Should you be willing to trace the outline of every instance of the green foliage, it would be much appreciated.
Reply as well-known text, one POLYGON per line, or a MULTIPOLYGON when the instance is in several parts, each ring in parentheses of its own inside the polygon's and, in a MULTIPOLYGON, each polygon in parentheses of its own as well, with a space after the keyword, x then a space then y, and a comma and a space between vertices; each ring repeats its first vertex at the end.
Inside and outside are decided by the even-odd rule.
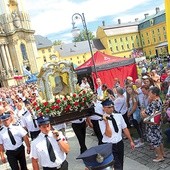
POLYGON ((55 40, 53 43, 53 45, 61 45, 62 43, 62 41, 60 40, 55 40))
MULTIPOLYGON (((74 38, 73 41, 74 42, 79 42, 87 40, 87 35, 85 30, 83 30, 81 31, 79 36, 74 38)), ((88 31, 88 35, 90 40, 94 39, 95 37, 91 31, 88 31)))

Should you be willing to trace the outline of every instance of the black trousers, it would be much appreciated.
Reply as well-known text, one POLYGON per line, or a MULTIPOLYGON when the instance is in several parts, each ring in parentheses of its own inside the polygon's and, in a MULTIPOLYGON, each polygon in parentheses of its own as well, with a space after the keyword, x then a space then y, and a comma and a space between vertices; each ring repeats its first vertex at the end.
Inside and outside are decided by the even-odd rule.
POLYGON ((25 155, 25 148, 22 144, 18 149, 14 150, 7 150, 6 153, 9 164, 12 170, 27 170, 26 160, 25 155), (19 160, 19 164, 18 163, 19 160), (20 166, 18 165, 20 164, 20 166))
POLYGON ((125 122, 127 125, 128 130, 131 126, 130 125, 129 119, 127 115, 127 111, 123 116, 125 122))
POLYGON ((132 118, 132 122, 135 128, 136 129, 139 136, 139 138, 143 138, 142 124, 137 122, 137 120, 133 119, 132 118))
POLYGON ((123 170, 124 155, 124 144, 122 140, 116 144, 113 144, 112 147, 112 151, 114 158, 115 161, 114 166, 114 170, 123 170))
POLYGON ((34 139, 39 135, 40 131, 33 131, 35 132, 30 132, 30 136, 32 140, 34 139))
POLYGON ((97 137, 98 141, 98 145, 99 145, 103 144, 102 140, 103 136, 100 129, 99 125, 98 120, 91 120, 91 121, 93 125, 93 129, 97 137))
POLYGON ((68 162, 66 160, 62 163, 61 168, 57 169, 58 168, 53 168, 43 167, 43 170, 68 170, 68 162))
POLYGON ((78 140, 80 147, 80 153, 82 153, 87 150, 86 143, 85 145, 86 130, 86 122, 84 121, 81 123, 72 123, 72 127, 75 134, 78 140))

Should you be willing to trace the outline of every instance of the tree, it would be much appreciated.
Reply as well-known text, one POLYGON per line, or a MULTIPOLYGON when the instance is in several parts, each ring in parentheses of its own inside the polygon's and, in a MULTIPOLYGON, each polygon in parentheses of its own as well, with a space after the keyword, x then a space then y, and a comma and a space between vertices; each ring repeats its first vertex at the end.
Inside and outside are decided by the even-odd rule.
MULTIPOLYGON (((83 30, 81 31, 79 36, 74 38, 73 41, 74 42, 79 42, 87 40, 87 35, 85 30, 83 30)), ((95 38, 95 37, 91 31, 88 31, 89 39, 91 40, 95 38)))
POLYGON ((62 44, 62 40, 55 40, 53 43, 53 45, 61 45, 62 44))

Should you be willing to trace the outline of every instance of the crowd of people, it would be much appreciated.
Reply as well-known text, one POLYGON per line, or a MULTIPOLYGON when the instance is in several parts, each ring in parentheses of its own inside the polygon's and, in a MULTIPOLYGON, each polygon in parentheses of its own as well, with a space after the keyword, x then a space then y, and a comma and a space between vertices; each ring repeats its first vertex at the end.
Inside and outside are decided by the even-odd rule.
MULTIPOLYGON (((128 76, 124 82, 124 86, 121 86, 118 78, 114 79, 113 88, 108 88, 107 84, 99 78, 96 79, 97 88, 94 91, 94 96, 92 102, 94 105, 95 114, 89 117, 79 119, 71 121, 73 131, 74 131, 80 146, 80 154, 82 154, 88 150, 85 140, 86 136, 86 126, 92 127, 98 140, 98 145, 109 143, 112 143, 112 151, 115 161, 114 166, 115 170, 119 170, 123 169, 124 146, 123 139, 128 139, 132 149, 142 147, 147 143, 149 143, 151 149, 155 149, 155 157, 154 162, 160 162, 165 160, 166 154, 164 151, 162 130, 161 125, 166 122, 170 122, 170 68, 167 67, 163 75, 159 75, 155 69, 148 70, 135 80, 132 77, 128 76), (133 139, 131 136, 131 130, 132 126, 136 131, 139 138, 133 139), (161 93, 163 97, 159 97, 161 93), (164 111, 164 116, 161 115, 164 111), (158 120, 156 121, 156 115, 158 120)), ((45 170, 51 170, 55 169, 66 170, 68 169, 68 163, 66 159, 70 149, 65 132, 66 126, 66 122, 55 126, 51 126, 49 117, 37 117, 35 109, 34 111, 32 105, 39 97, 37 84, 22 84, 24 85, 14 86, 7 88, 0 88, 0 152, 1 160, 4 164, 8 160, 11 169, 16 170, 27 170, 25 155, 25 146, 26 146, 27 152, 32 160, 32 165, 34 170, 38 170, 40 165, 45 170)), ((91 90, 90 84, 88 82, 86 77, 84 77, 80 86, 81 89, 91 90)), ((167 128, 165 133, 167 136, 167 140, 170 141, 170 128, 167 128)))

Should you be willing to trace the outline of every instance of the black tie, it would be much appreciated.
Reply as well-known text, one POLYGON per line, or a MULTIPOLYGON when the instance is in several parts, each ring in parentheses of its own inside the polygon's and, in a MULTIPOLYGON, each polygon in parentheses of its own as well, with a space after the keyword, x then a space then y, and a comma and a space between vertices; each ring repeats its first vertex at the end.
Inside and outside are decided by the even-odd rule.
POLYGON ((8 130, 8 134, 10 138, 12 144, 15 145, 16 143, 16 142, 13 135, 12 134, 9 128, 7 128, 8 130))
POLYGON ((30 111, 30 112, 32 116, 33 123, 35 128, 37 128, 36 120, 33 118, 33 114, 31 110, 30 111))
POLYGON ((118 127, 116 122, 113 116, 114 115, 110 115, 114 129, 117 134, 118 130, 118 127))
POLYGON ((53 148, 48 138, 48 135, 45 135, 46 139, 47 147, 50 159, 52 162, 55 162, 56 158, 53 148))
POLYGON ((33 123, 35 128, 37 128, 36 120, 33 118, 33 123))

